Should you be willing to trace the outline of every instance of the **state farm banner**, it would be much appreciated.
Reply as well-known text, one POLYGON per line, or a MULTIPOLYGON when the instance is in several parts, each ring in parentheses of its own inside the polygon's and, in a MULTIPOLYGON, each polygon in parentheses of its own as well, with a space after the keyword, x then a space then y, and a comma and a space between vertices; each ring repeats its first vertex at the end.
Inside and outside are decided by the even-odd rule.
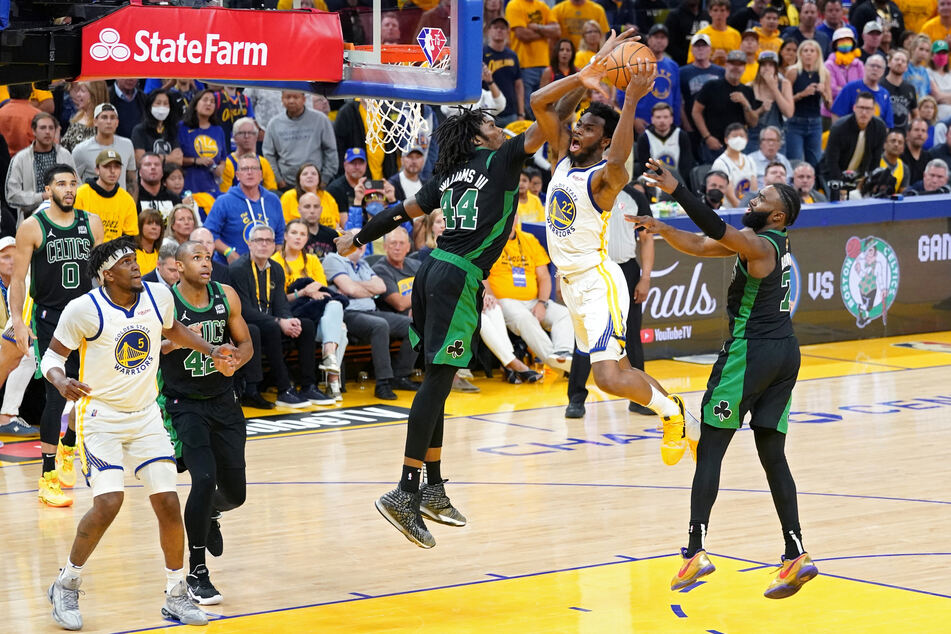
POLYGON ((84 27, 82 33, 83 54, 80 80, 106 79, 120 77, 174 77, 227 80, 264 80, 340 82, 343 69, 343 38, 337 13, 281 11, 263 11, 130 5, 84 27))

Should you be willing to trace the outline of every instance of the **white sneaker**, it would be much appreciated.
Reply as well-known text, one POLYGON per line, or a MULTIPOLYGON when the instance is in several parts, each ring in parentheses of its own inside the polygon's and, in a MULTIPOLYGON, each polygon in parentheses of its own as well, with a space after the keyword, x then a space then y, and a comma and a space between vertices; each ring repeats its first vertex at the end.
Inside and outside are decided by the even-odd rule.
POLYGON ((165 604, 161 611, 162 616, 167 619, 175 620, 187 625, 208 625, 207 615, 199 608, 195 604, 189 596, 185 581, 180 581, 171 592, 167 593, 165 604))
POLYGON ((70 579, 58 577, 48 589, 48 597, 53 607, 52 615, 57 624, 68 630, 80 630, 84 624, 79 610, 78 601, 80 590, 81 578, 70 579))

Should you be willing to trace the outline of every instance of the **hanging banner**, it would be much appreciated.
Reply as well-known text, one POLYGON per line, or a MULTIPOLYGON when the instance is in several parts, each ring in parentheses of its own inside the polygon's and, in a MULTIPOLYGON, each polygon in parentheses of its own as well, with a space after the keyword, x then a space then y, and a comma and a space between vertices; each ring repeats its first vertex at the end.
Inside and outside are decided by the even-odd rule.
POLYGON ((339 17, 335 12, 262 11, 130 5, 84 27, 82 33, 82 55, 81 80, 107 79, 121 77, 193 78, 242 81, 261 80, 340 82, 343 69, 343 40, 339 17))

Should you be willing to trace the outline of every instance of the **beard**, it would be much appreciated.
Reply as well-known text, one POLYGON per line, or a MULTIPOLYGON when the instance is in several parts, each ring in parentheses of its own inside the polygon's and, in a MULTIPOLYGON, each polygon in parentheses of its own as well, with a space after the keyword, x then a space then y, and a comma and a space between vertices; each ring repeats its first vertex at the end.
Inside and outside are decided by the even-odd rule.
POLYGON ((68 205, 64 203, 64 199, 58 196, 54 192, 51 197, 54 203, 64 212, 69 212, 73 211, 73 204, 68 205))
POLYGON ((749 211, 743 215, 742 220, 743 225, 752 229, 757 232, 764 228, 768 221, 771 212, 763 212, 749 211))

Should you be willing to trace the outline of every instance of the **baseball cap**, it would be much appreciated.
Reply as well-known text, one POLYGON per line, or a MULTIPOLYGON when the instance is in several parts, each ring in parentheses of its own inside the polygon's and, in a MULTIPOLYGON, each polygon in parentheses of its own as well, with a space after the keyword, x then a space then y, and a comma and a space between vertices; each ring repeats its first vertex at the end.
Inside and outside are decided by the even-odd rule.
POLYGON ((355 147, 347 150, 345 154, 344 163, 348 163, 354 160, 359 159, 366 161, 366 153, 364 149, 359 147, 355 147))
POLYGON ((947 41, 942 39, 937 39, 932 45, 932 53, 945 52, 949 52, 949 46, 947 41))
POLYGON ((834 42, 841 39, 855 39, 855 35, 851 28, 843 26, 843 27, 838 28, 834 31, 832 41, 834 42))
POLYGON ((863 35, 874 32, 882 33, 883 30, 881 24, 876 20, 869 20, 865 25, 863 29, 863 35))
POLYGON ((489 26, 492 26, 499 22, 503 23, 506 27, 509 27, 509 23, 506 18, 502 16, 499 16, 495 18, 490 22, 489 26))
POLYGON ((669 30, 664 24, 660 23, 655 23, 649 30, 648 36, 653 35, 657 33, 662 33, 665 35, 669 36, 669 30))
POLYGON ((751 27, 742 32, 742 40, 750 36, 755 37, 759 40, 759 33, 755 29, 751 27))
POLYGON ((765 50, 760 52, 758 59, 759 62, 770 61, 774 63, 778 64, 779 60, 778 55, 772 51, 765 50))
POLYGON ((98 117, 103 111, 117 112, 115 108, 111 103, 105 102, 97 105, 94 110, 94 119, 98 117))
POLYGON ((425 154, 423 147, 416 145, 410 147, 401 155, 406 156, 414 152, 417 152, 421 154, 425 154))
POLYGON ((734 62, 745 63, 747 62, 747 58, 745 53, 739 50, 731 50, 727 55, 726 62, 734 62))
POLYGON ((699 43, 703 43, 709 46, 711 45, 711 41, 708 35, 703 33, 696 33, 691 40, 691 45, 695 46, 699 43))
POLYGON ((14 237, 8 236, 0 238, 0 252, 9 247, 15 246, 16 242, 14 237))
POLYGON ((117 162, 121 163, 122 161, 121 157, 117 151, 110 149, 104 149, 97 155, 95 163, 97 167, 110 162, 117 162))

